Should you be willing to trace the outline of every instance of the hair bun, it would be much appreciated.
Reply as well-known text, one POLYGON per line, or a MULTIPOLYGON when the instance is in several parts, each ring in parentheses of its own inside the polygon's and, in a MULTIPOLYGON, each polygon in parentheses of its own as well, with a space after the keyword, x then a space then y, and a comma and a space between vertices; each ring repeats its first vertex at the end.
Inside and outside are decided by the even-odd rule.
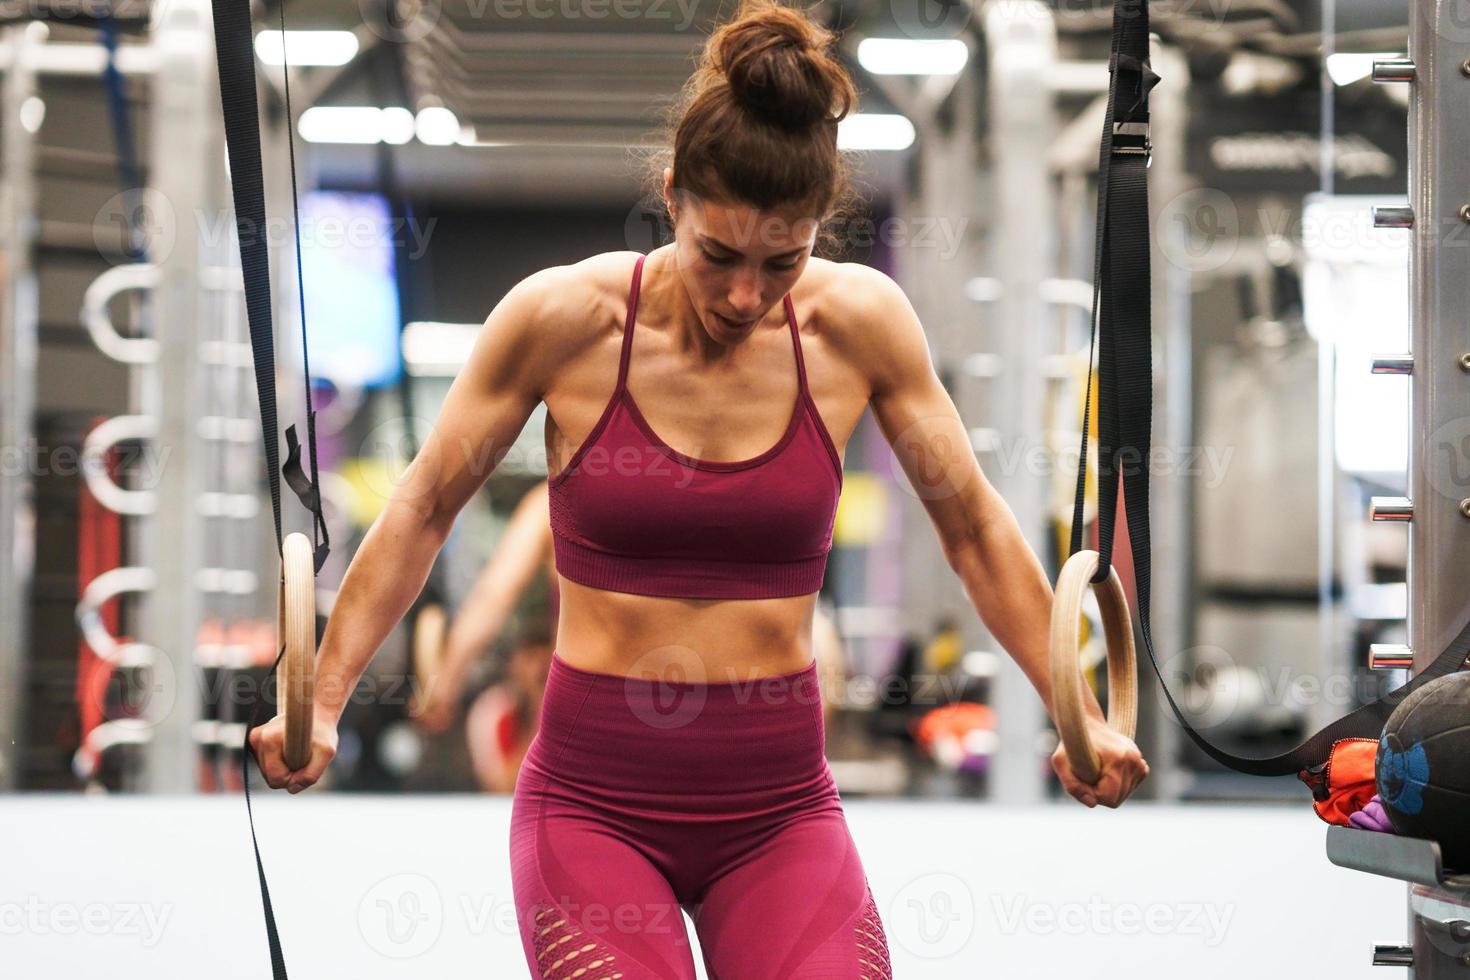
POLYGON ((834 115, 834 102, 846 87, 840 84, 844 70, 824 51, 831 37, 798 12, 772 4, 762 6, 727 26, 719 38, 716 59, 736 100, 760 119, 784 128, 805 128, 824 120, 837 120, 846 115, 851 105, 845 101, 834 115))

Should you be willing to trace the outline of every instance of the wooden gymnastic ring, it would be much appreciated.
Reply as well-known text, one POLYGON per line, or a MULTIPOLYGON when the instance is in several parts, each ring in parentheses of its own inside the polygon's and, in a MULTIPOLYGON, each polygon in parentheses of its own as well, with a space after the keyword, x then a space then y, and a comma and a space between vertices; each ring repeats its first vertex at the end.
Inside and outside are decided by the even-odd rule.
POLYGON ((412 652, 414 676, 416 682, 413 698, 413 714, 417 714, 425 703, 436 682, 443 663, 447 628, 447 615, 443 605, 432 602, 421 607, 415 617, 412 636, 412 652))
POLYGON ((278 705, 285 722, 284 761, 291 771, 299 770, 310 762, 313 724, 314 678, 316 646, 315 575, 313 546, 304 534, 297 532, 288 535, 284 540, 280 597, 278 610, 282 640, 285 650, 277 671, 278 705))
MULTIPOLYGON (((1050 625, 1050 666, 1056 722, 1072 771, 1080 781, 1094 786, 1101 775, 1100 762, 1089 737, 1084 707, 1079 625, 1082 614, 1082 601, 1099 566, 1100 556, 1095 550, 1081 550, 1068 559, 1058 576, 1050 625)), ((1107 724, 1132 740, 1136 730, 1138 700, 1135 646, 1127 598, 1116 569, 1112 567, 1106 582, 1096 589, 1106 640, 1109 685, 1108 689, 1107 724)))

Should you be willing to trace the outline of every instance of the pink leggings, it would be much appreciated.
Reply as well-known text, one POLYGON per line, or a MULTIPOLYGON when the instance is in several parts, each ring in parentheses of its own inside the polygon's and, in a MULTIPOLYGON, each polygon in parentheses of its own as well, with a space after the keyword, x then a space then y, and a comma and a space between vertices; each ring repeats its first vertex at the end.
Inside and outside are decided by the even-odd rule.
POLYGON ((687 911, 696 928, 709 980, 891 980, 885 934, 827 764, 815 663, 800 671, 748 681, 705 683, 634 678, 581 670, 553 654, 540 725, 516 781, 509 851, 517 915, 531 977, 546 980, 695 980, 695 967, 681 911, 687 911))

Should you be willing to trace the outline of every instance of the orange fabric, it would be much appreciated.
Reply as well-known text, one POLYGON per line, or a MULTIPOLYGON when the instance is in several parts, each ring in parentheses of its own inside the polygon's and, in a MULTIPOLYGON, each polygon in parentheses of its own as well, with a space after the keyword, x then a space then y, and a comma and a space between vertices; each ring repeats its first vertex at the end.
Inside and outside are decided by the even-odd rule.
MULTIPOLYGON (((77 524, 77 595, 81 595, 93 579, 121 564, 121 516, 98 502, 84 481, 79 484, 77 524)), ((114 670, 112 663, 98 656, 84 639, 79 639, 75 695, 79 716, 78 746, 86 746, 88 734, 106 719, 107 695, 114 670)), ((114 597, 103 604, 99 614, 104 629, 110 634, 118 635, 120 600, 114 597)), ((109 477, 117 478, 121 451, 114 447, 106 452, 103 461, 109 477)), ((100 416, 93 419, 89 431, 104 420, 100 416)), ((118 637, 120 642, 128 642, 128 637, 118 637)))
MULTIPOLYGON (((1120 478, 1115 513, 1111 564, 1117 571, 1134 618, 1138 619, 1136 591, 1131 541, 1128 531, 1125 495, 1120 478)), ((1089 547, 1096 551, 1100 546, 1101 522, 1095 521, 1091 524, 1089 547)), ((1096 403, 1094 403, 1094 415, 1096 412, 1096 403)))
POLYGON ((976 730, 992 730, 996 727, 994 710, 988 705, 962 701, 934 708, 921 717, 912 728, 913 735, 920 747, 927 749, 938 739, 945 736, 961 739, 970 732, 976 730))
POLYGON ((1350 826, 1349 816, 1367 805, 1376 792, 1375 767, 1378 740, 1370 738, 1347 738, 1334 743, 1324 774, 1326 789, 1314 791, 1314 810, 1325 822, 1343 826, 1350 826))

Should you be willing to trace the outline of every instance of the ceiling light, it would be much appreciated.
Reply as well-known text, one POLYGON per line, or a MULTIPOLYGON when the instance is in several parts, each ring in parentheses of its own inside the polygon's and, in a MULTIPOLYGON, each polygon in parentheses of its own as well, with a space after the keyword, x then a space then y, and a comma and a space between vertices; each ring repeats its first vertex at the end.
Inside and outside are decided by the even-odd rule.
POLYGON ((263 64, 278 66, 284 64, 288 54, 291 66, 339 66, 348 63, 356 56, 359 47, 357 37, 351 31, 311 31, 299 30, 286 32, 284 44, 282 32, 275 30, 263 30, 255 36, 255 51, 263 64))
POLYGON ((922 40, 895 38, 865 38, 858 45, 858 59, 863 68, 874 74, 887 75, 956 75, 963 69, 968 59, 969 53, 967 45, 962 40, 922 40))
POLYGON ((441 106, 429 106, 420 110, 415 118, 415 130, 418 140, 426 145, 443 146, 453 145, 459 140, 461 133, 460 123, 451 110, 441 106))
POLYGON ((913 144, 916 132, 910 120, 900 114, 859 113, 844 118, 839 124, 838 139, 838 149, 857 150, 902 150, 913 144))
POLYGON ((416 124, 414 114, 402 107, 340 106, 313 106, 302 113, 298 125, 298 131, 302 138, 313 143, 373 144, 383 142, 401 146, 414 138, 416 124))

